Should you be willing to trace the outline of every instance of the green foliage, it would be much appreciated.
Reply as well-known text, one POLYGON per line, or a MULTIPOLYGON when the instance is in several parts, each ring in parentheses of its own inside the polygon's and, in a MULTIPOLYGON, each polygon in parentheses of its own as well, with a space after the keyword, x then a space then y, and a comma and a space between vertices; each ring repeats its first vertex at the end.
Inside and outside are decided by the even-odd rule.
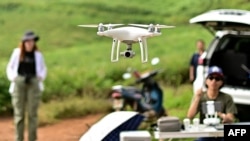
POLYGON ((184 84, 186 85, 182 85, 176 88, 177 87, 168 87, 164 88, 164 105, 168 111, 169 115, 172 115, 180 117, 182 119, 186 117, 186 113, 189 107, 193 94, 192 85, 188 84, 184 84))
POLYGON ((41 103, 41 105, 39 111, 39 124, 40 126, 53 123, 56 122, 61 119, 69 118, 73 118, 90 114, 105 113, 109 112, 112 109, 111 104, 109 101, 102 99, 97 99, 92 97, 86 96, 82 97, 68 97, 67 99, 63 100, 51 101, 48 103, 41 103))
MULTIPOLYGON (((39 49, 43 52, 48 69, 48 76, 45 82, 45 90, 42 97, 43 102, 58 101, 65 100, 73 96, 91 96, 95 98, 106 98, 112 85, 121 84, 132 84, 132 79, 125 81, 122 79, 122 75, 128 67, 143 71, 159 68, 164 70, 157 78, 165 87, 173 86, 176 90, 188 81, 188 69, 189 59, 191 55, 195 50, 194 43, 198 38, 203 38, 207 43, 212 39, 212 35, 200 26, 188 24, 188 20, 194 16, 210 9, 225 8, 250 9, 250 5, 248 0, 236 0, 232 1, 220 0, 211 0, 207 1, 199 0, 184 0, 180 1, 172 0, 158 0, 157 2, 153 0, 144 1, 140 0, 127 2, 125 6, 124 0, 111 1, 105 0, 39 0, 35 1, 29 0, 1 0, 0 5, 0 28, 1 32, 0 41, 0 58, 1 70, 5 70, 6 64, 13 49, 17 46, 24 31, 28 29, 32 29, 40 35, 41 39, 38 43, 39 49), (137 23, 150 24, 148 23, 175 25, 176 28, 162 30, 162 35, 157 37, 148 39, 149 60, 156 56, 160 58, 160 63, 156 66, 151 66, 149 62, 142 64, 140 58, 140 51, 138 43, 133 45, 133 50, 138 54, 132 59, 120 58, 120 62, 114 63, 110 63, 110 54, 112 39, 98 36, 96 34, 96 29, 76 27, 80 24, 97 24, 101 22, 106 23, 137 23)), ((8 87, 9 83, 6 78, 5 71, 0 71, 0 113, 10 108, 10 96, 8 93, 8 87)), ((176 98, 173 103, 173 108, 182 102, 176 98)), ((122 43, 121 50, 125 49, 126 46, 122 43)))
MULTIPOLYGON (((5 114, 10 114, 12 108, 11 103, 11 95, 8 93, 9 85, 10 84, 7 79, 5 75, 3 74, 5 74, 4 70, 6 69, 1 69, 0 72, 0 113, 5 114)), ((5 66, 1 64, 0 66, 4 68, 5 66)))

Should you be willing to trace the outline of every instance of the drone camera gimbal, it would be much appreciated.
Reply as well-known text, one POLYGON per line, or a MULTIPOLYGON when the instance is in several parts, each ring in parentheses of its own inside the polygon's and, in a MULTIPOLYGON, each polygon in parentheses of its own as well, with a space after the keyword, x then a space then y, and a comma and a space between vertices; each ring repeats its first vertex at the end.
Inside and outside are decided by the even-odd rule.
POLYGON ((131 50, 127 50, 125 51, 120 53, 121 55, 127 57, 125 58, 130 58, 134 57, 135 53, 135 52, 131 50))

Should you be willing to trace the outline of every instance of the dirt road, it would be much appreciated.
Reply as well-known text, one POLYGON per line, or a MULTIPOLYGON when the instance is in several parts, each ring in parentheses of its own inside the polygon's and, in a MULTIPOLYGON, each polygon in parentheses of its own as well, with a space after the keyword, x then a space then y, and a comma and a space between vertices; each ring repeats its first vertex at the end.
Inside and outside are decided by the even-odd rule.
MULTIPOLYGON (((88 125, 91 125, 98 121, 100 118, 104 116, 104 114, 97 114, 95 115, 91 115, 83 117, 70 119, 63 120, 58 122, 58 123, 41 127, 38 128, 38 141, 78 141, 81 136, 88 130, 88 125)), ((0 118, 0 141, 14 141, 14 127, 12 117, 5 118, 7 117, 4 118, 0 118)), ((28 141, 27 138, 27 133, 25 133, 25 136, 26 140, 24 141, 28 141)))

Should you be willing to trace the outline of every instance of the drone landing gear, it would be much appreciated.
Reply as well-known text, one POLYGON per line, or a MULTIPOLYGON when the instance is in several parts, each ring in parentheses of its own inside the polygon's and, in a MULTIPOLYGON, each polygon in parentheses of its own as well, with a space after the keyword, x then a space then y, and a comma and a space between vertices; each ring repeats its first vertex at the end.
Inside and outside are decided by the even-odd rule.
MULTIPOLYGON (((127 46, 127 50, 122 52, 120 52, 120 43, 121 41, 116 39, 115 37, 113 40, 111 52, 111 62, 117 62, 119 59, 119 55, 121 55, 127 58, 133 58, 135 56, 135 52, 133 51, 132 50, 132 43, 134 43, 130 41, 129 43, 128 41, 126 42, 127 46)), ((142 63, 144 63, 148 61, 148 55, 146 39, 144 38, 138 38, 138 41, 140 45, 141 55, 141 59, 142 63)))
POLYGON ((120 42, 122 41, 115 39, 113 39, 113 41, 111 53, 111 62, 117 62, 119 59, 119 55, 125 56, 127 58, 133 58, 135 54, 136 53, 132 51, 132 44, 127 44, 128 46, 126 51, 122 52, 120 52, 120 42))
POLYGON ((141 59, 142 63, 144 63, 148 61, 148 54, 147 45, 146 38, 138 38, 138 39, 140 45, 141 55, 141 59))
POLYGON ((119 55, 120 45, 120 41, 116 39, 113 39, 112 47, 111 52, 111 62, 117 62, 119 59, 119 55), (116 55, 115 53, 116 50, 116 55))

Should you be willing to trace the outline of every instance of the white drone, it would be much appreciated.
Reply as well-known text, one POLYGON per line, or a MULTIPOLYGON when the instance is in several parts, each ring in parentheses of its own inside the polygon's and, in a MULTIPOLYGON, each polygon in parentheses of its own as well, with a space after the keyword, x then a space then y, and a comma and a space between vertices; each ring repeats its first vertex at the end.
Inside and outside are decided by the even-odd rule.
POLYGON ((109 38, 113 38, 112 48, 111 53, 111 62, 117 62, 119 59, 119 55, 126 56, 124 57, 130 58, 134 57, 135 53, 132 49, 132 44, 135 43, 139 42, 141 53, 141 61, 144 63, 148 61, 148 54, 146 38, 151 37, 157 36, 161 35, 160 29, 163 28, 172 28, 175 26, 159 25, 160 24, 155 25, 151 24, 147 25, 143 24, 129 24, 129 26, 126 26, 114 28, 112 27, 121 26, 125 24, 104 24, 100 23, 99 25, 79 25, 77 26, 84 27, 94 27, 98 28, 98 30, 97 35, 111 37, 109 38), (127 44, 127 48, 124 52, 120 52, 120 42, 127 44))

